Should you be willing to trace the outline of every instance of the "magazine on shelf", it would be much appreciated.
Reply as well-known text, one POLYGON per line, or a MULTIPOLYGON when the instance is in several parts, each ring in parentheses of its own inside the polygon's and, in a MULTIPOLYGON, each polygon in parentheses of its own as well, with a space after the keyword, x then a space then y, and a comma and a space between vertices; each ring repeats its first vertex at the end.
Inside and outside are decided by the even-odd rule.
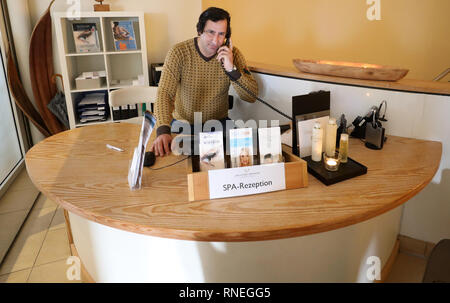
POLYGON ((253 165, 253 149, 252 128, 243 128, 239 129, 230 129, 230 149, 231 163, 231 167, 238 167, 249 166, 253 165))
POLYGON ((273 127, 269 128, 259 128, 258 131, 259 146, 260 158, 260 164, 266 164, 282 162, 281 132, 279 127, 273 127))
POLYGON ((137 48, 136 39, 134 30, 133 25, 133 21, 125 21, 111 21, 112 33, 113 33, 114 43, 115 50, 119 51, 130 50, 136 50, 137 48))
POLYGON ((86 111, 82 111, 81 116, 81 117, 94 116, 105 116, 105 111, 103 110, 84 110, 86 111))
POLYGON ((92 105, 88 105, 83 107, 78 107, 77 110, 78 113, 82 113, 83 112, 92 110, 105 111, 105 106, 92 105))
POLYGON ((132 159, 128 174, 128 183, 131 190, 141 189, 143 167, 146 147, 148 143, 150 137, 156 123, 156 119, 150 111, 145 111, 144 118, 142 123, 138 146, 135 148, 132 159))
POLYGON ((104 106, 105 104, 105 100, 106 94, 104 93, 90 93, 92 94, 87 94, 78 104, 78 108, 91 107, 92 107, 95 105, 100 106, 104 106))
POLYGON ((80 123, 96 122, 101 121, 106 121, 106 117, 104 116, 86 116, 88 117, 84 117, 80 118, 80 123))
POLYGON ((105 109, 106 105, 105 98, 106 97, 105 93, 91 93, 86 95, 78 102, 76 110, 78 114, 81 123, 85 123, 99 121, 105 121, 107 117, 107 112, 105 109))
POLYGON ((100 47, 97 27, 95 23, 75 23, 72 25, 73 31, 74 41, 77 53, 100 52, 100 47))
POLYGON ((200 171, 206 171, 216 169, 221 169, 225 168, 224 156, 223 141, 223 132, 218 131, 216 132, 203 132, 199 133, 199 142, 200 164, 200 171))

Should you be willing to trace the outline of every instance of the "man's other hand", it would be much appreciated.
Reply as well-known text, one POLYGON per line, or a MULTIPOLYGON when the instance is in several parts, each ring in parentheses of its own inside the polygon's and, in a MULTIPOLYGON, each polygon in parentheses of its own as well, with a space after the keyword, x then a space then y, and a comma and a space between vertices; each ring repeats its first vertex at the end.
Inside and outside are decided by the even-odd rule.
POLYGON ((154 152, 155 156, 160 156, 169 155, 171 151, 171 148, 172 136, 168 134, 160 134, 155 140, 152 145, 150 149, 150 151, 154 152))

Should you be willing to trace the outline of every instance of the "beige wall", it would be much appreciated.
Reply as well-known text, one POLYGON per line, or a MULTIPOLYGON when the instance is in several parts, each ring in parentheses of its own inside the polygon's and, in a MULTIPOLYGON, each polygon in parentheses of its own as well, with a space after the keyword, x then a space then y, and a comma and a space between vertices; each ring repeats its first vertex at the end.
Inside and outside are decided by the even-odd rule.
POLYGON ((366 17, 366 12, 369 7, 364 0, 246 0, 202 0, 202 7, 217 6, 228 10, 232 16, 233 43, 244 52, 246 60, 292 67, 292 58, 340 60, 373 63, 403 67, 411 70, 406 78, 431 80, 446 68, 450 67, 450 0, 381 0, 381 21, 369 21, 366 17))
MULTIPOLYGON (((120 11, 143 11, 145 16, 148 56, 149 63, 163 62, 168 49, 174 44, 181 41, 192 37, 196 35, 195 27, 198 17, 201 12, 201 0, 168 0, 164 1, 158 0, 110 0, 105 2, 111 4, 111 10, 120 11)), ((50 4, 50 0, 28 0, 31 22, 33 27, 50 4)), ((52 12, 57 11, 65 11, 69 6, 66 0, 56 0, 52 8, 52 12)), ((93 4, 97 2, 90 0, 81 0, 81 11, 93 11, 93 4)), ((59 64, 55 59, 55 69, 59 69, 59 64)), ((54 52, 54 57, 56 57, 57 52, 54 52)), ((53 45, 56 47, 55 40, 53 45)))

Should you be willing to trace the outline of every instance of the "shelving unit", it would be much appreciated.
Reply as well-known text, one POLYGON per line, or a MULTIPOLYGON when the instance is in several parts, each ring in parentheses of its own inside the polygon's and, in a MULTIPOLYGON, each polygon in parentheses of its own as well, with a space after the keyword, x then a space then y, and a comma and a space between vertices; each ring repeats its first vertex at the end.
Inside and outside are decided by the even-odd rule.
POLYGON ((70 129, 81 126, 109 122, 113 121, 111 107, 107 104, 108 117, 106 121, 97 122, 80 123, 76 108, 77 103, 83 95, 93 92, 107 92, 108 100, 110 91, 120 88, 132 86, 131 80, 136 79, 139 75, 143 76, 144 85, 149 85, 149 81, 144 16, 142 12, 82 12, 79 19, 72 19, 68 13, 55 12, 52 16, 54 20, 60 61, 62 70, 70 129), (84 53, 77 53, 73 36, 72 25, 76 23, 95 23, 97 28, 100 47, 100 52, 84 53), (136 50, 122 51, 115 51, 114 42, 111 25, 111 21, 121 21, 123 20, 132 21, 136 40, 136 50), (75 78, 82 73, 92 71, 106 71, 106 76, 100 88, 92 89, 76 89, 75 78), (126 83, 113 84, 114 80, 121 81, 126 83))

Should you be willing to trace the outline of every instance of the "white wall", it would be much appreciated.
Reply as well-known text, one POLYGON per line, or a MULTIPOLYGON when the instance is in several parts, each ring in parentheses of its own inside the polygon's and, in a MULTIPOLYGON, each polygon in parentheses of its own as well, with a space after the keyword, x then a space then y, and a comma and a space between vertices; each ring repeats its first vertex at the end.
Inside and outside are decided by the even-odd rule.
MULTIPOLYGON (((7 0, 7 4, 10 15, 10 20, 15 49, 18 60, 18 67, 20 76, 25 90, 32 103, 35 105, 34 101, 34 97, 31 84, 29 69, 29 43, 33 27, 30 21, 30 15, 27 0, 7 0)), ((33 123, 29 122, 31 135, 33 143, 35 144, 44 139, 44 136, 33 123)))
MULTIPOLYGON (((430 184, 414 197, 405 203, 401 225, 400 234, 421 240, 435 243, 444 238, 450 238, 450 120, 448 116, 450 112, 450 96, 444 96, 393 91, 342 85, 272 76, 258 73, 254 73, 259 85, 261 98, 290 116, 292 96, 311 93, 311 91, 326 90, 331 92, 331 116, 338 118, 344 113, 349 124, 359 115, 364 115, 372 105, 378 106, 382 100, 387 100, 388 106, 386 118, 390 121, 384 123, 388 136, 393 135, 428 140, 441 141, 443 146, 442 155, 439 169, 430 184)), ((229 117, 235 119, 252 119, 263 120, 280 119, 279 115, 258 101, 253 104, 241 101, 236 103, 229 117)), ((279 123, 286 123, 286 118, 279 123)), ((233 91, 236 99, 237 94, 233 91)))
MULTIPOLYGON (((145 15, 148 57, 149 64, 154 63, 163 62, 169 48, 176 43, 196 36, 196 31, 195 27, 199 16, 201 12, 201 0, 167 0, 163 1, 159 0, 111 0, 104 2, 110 4, 111 10, 118 11, 143 11, 145 15)), ((49 0, 28 0, 29 12, 32 26, 34 26, 46 9, 51 1, 49 0)), ((67 0, 56 0, 51 9, 52 12, 65 12, 70 6, 67 0)), ((81 0, 81 11, 93 11, 93 4, 98 2, 91 0, 81 0)), ((54 52, 55 72, 60 73, 61 70, 56 49, 56 37, 53 35, 53 46, 54 52)), ((55 33, 53 24, 53 34, 55 33)))

